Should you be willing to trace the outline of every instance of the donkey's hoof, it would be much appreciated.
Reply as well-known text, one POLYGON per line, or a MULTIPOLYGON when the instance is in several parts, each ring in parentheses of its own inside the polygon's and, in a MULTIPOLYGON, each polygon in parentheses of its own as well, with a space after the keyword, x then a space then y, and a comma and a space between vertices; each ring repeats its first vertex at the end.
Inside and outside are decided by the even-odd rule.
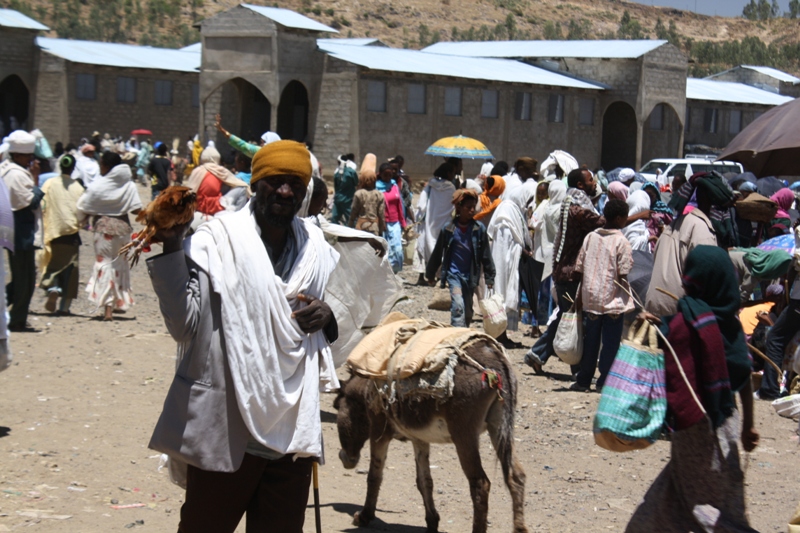
POLYGON ((360 511, 354 513, 353 518, 353 525, 359 527, 364 527, 368 526, 371 521, 373 517, 365 515, 360 511))

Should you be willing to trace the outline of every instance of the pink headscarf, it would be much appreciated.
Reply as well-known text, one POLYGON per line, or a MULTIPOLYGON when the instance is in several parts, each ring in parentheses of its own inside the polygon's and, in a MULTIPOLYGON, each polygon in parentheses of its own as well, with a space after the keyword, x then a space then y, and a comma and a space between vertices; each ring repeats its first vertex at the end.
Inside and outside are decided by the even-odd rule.
POLYGON ((608 197, 611 198, 618 199, 623 201, 627 201, 629 194, 629 187, 620 181, 616 181, 608 184, 608 197))
POLYGON ((779 208, 774 218, 783 218, 788 219, 792 217, 787 213, 795 199, 794 193, 788 188, 782 188, 770 197, 771 200, 777 203, 779 208))

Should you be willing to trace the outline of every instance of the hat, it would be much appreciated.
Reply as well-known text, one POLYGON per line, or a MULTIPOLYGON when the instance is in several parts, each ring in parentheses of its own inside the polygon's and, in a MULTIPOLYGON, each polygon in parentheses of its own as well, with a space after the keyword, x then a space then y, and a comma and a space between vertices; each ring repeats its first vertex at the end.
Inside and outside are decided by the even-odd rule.
POLYGON ((265 145, 269 144, 273 142, 281 140, 281 138, 277 133, 270 131, 268 131, 263 134, 262 133, 261 139, 264 141, 265 145))
POLYGON ((15 130, 3 141, 9 145, 8 152, 14 154, 14 153, 21 154, 33 154, 35 149, 36 138, 29 133, 23 130, 15 130))
POLYGON ((80 149, 81 153, 86 154, 91 152, 95 152, 95 147, 91 143, 87 143, 80 147, 80 149))
POLYGON ((635 178, 635 171, 630 168, 623 168, 618 174, 619 181, 626 182, 635 178))
POLYGON ((250 183, 252 187, 258 180, 272 176, 287 175, 299 177, 306 186, 310 181, 312 172, 310 154, 304 144, 295 141, 281 140, 266 145, 259 149, 252 160, 252 175, 250 183))
POLYGON ((123 162, 131 162, 136 160, 137 156, 138 155, 134 152, 125 152, 127 153, 123 154, 121 158, 123 162))
POLYGON ((100 135, 99 131, 96 131, 96 130, 92 133, 92 137, 95 137, 100 135))

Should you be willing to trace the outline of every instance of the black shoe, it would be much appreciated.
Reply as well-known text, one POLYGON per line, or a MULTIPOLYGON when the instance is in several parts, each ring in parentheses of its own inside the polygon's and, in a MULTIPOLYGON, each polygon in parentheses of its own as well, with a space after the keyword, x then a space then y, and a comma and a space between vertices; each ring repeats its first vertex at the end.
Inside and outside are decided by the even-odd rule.
POLYGON ((574 382, 569 388, 570 391, 581 392, 590 392, 591 388, 581 385, 577 382, 574 382))
POLYGON ((36 333, 40 331, 40 330, 33 327, 29 324, 25 324, 20 326, 21 325, 8 326, 8 330, 12 332, 19 332, 36 333))
POLYGON ((427 286, 429 285, 423 273, 420 273, 418 279, 416 283, 417 286, 427 286))

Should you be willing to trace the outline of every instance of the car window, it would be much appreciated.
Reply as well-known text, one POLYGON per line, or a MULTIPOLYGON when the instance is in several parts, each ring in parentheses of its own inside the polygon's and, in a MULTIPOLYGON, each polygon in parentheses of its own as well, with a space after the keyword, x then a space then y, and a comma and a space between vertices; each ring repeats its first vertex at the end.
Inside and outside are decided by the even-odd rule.
POLYGON ((658 170, 664 171, 669 167, 669 163, 656 161, 651 161, 641 168, 640 173, 649 173, 654 174, 658 170))
POLYGON ((677 164, 668 172, 668 176, 673 176, 679 174, 685 174, 685 173, 687 166, 686 164, 677 164))

